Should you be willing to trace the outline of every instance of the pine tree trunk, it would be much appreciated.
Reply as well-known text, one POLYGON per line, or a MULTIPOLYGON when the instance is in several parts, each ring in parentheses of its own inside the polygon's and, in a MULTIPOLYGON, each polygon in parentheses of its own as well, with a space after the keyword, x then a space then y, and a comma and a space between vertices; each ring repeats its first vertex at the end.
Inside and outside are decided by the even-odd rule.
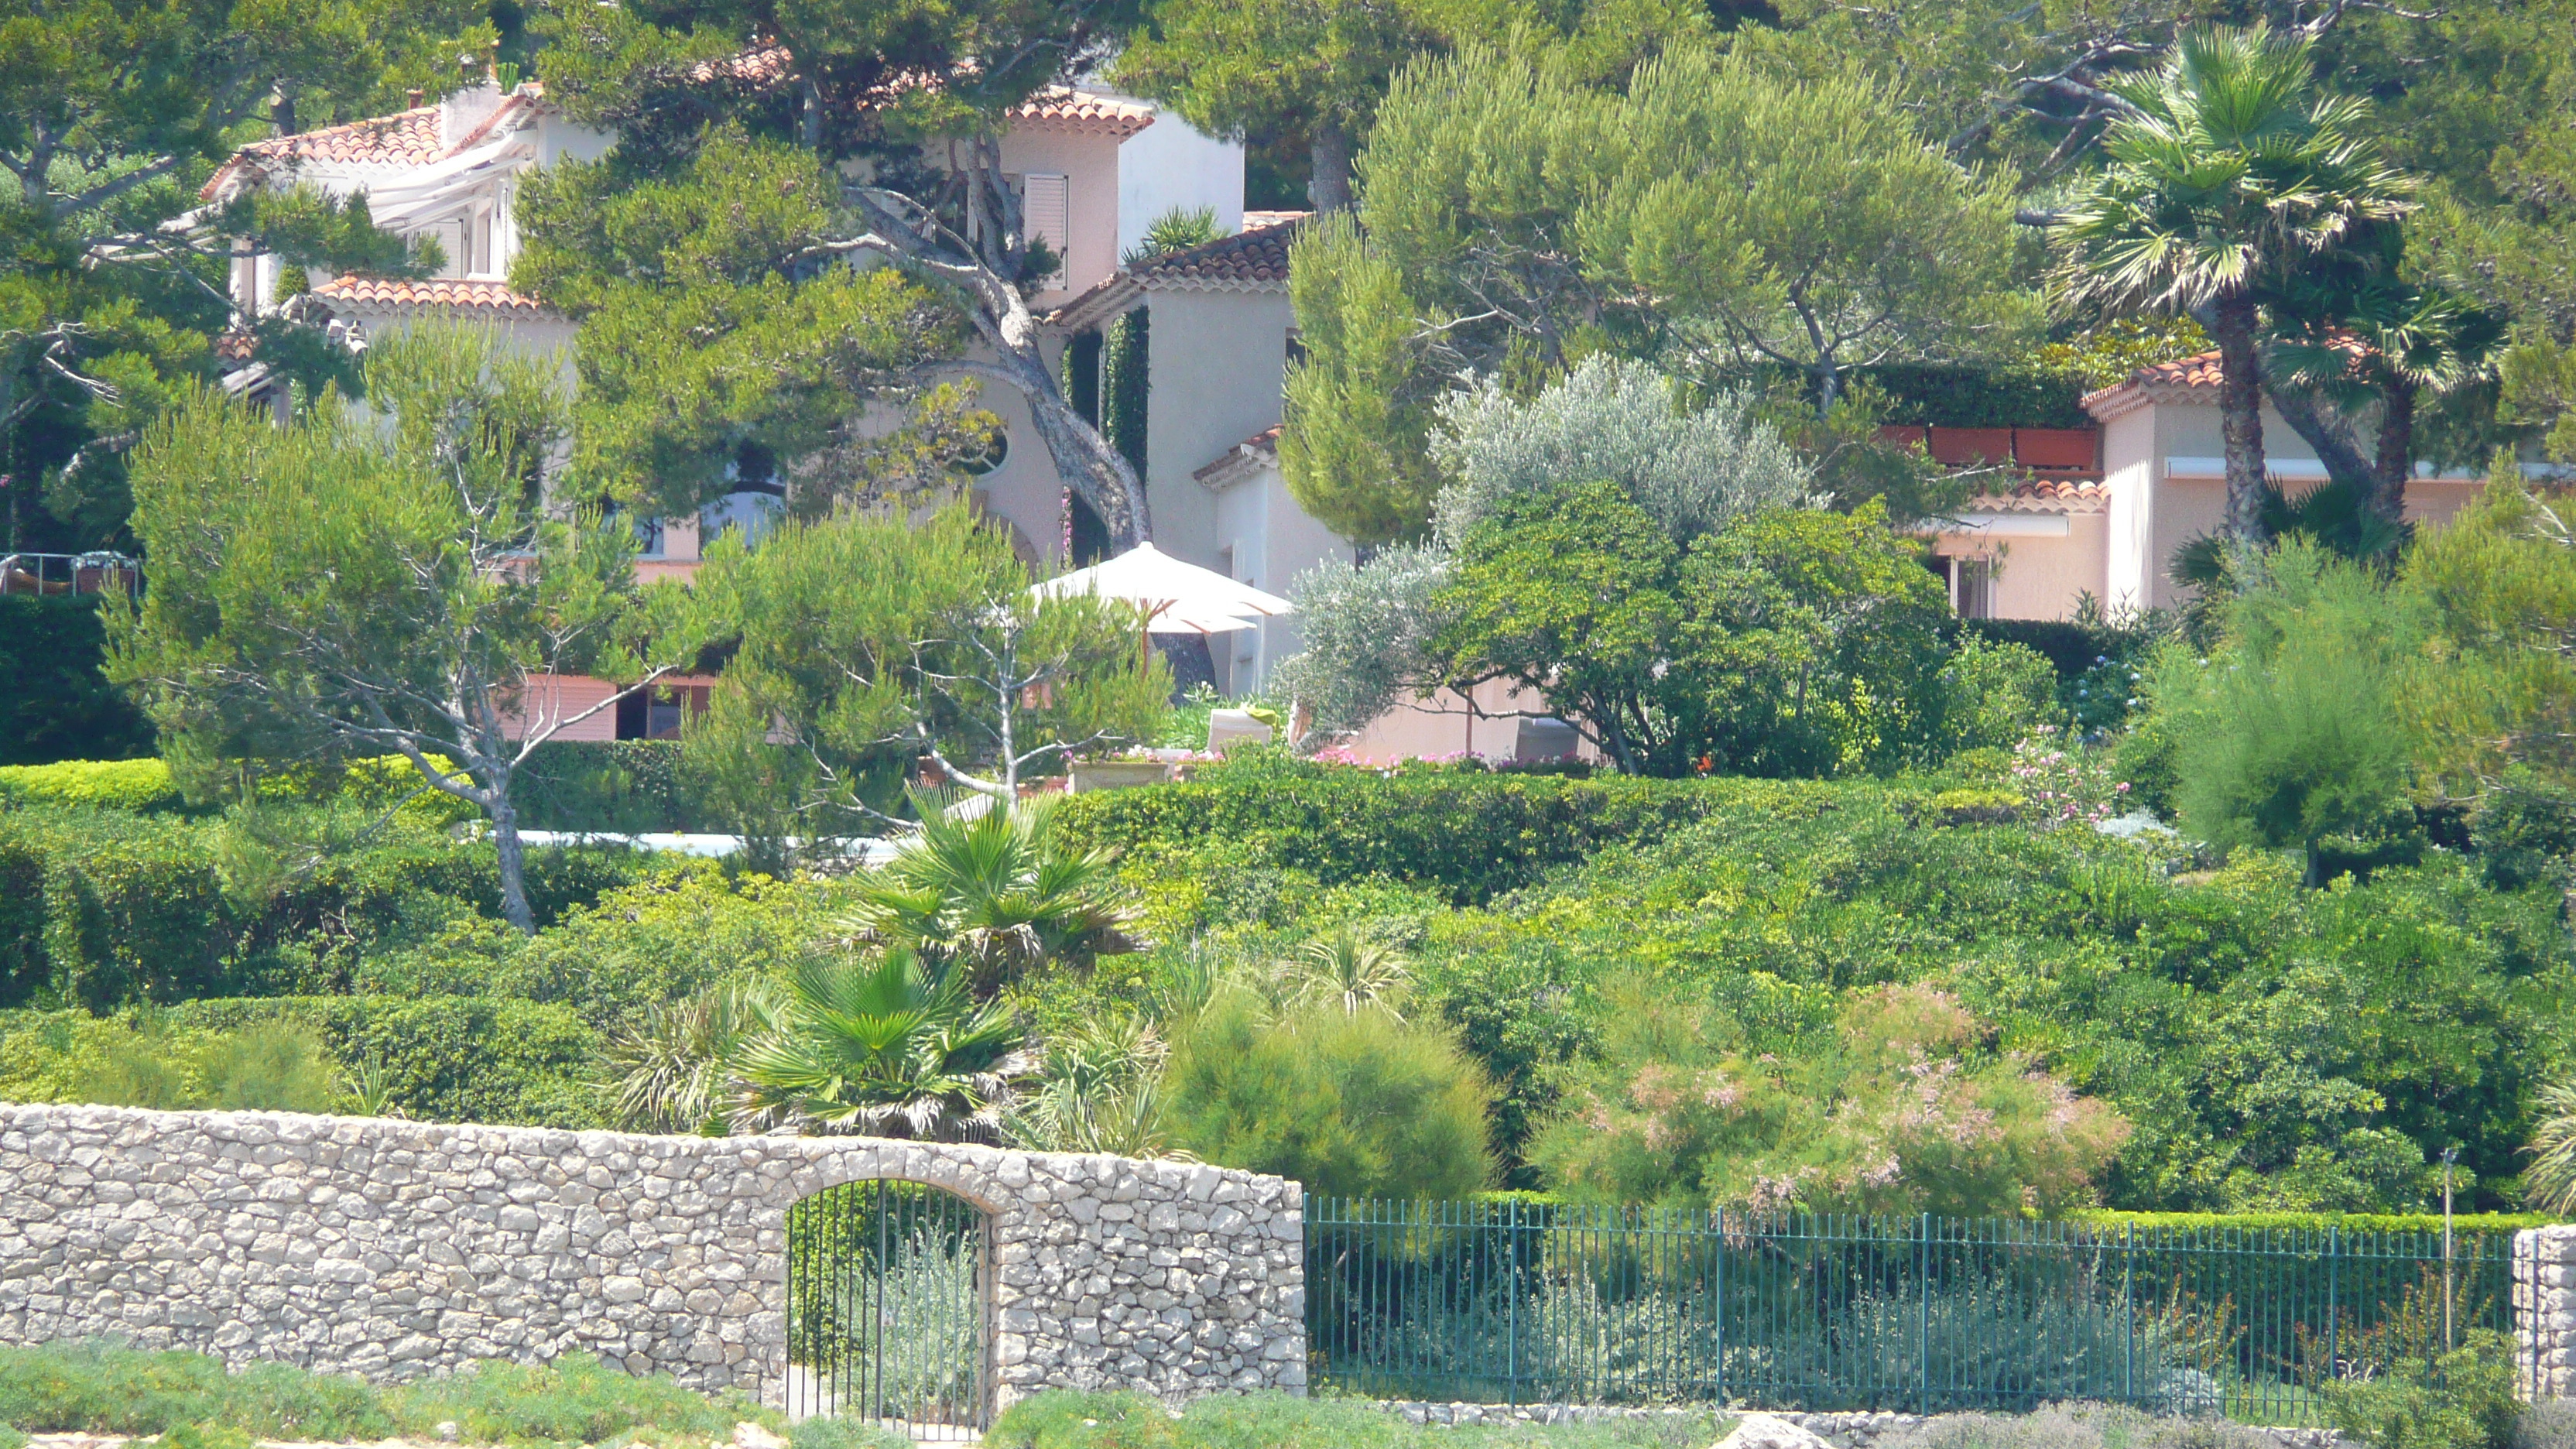
POLYGON ((2412 442, 2417 391, 2413 385, 2393 378, 2382 387, 2382 414, 2378 430, 2375 465, 2375 488, 2370 502, 2373 512, 2393 526, 2403 523, 2405 491, 2413 470, 2412 442))
POLYGON ((2262 515, 2263 491, 2267 472, 2261 415, 2262 392, 2256 329, 2256 306, 2250 296, 2238 295, 2221 299, 2209 309, 2208 328, 2219 347, 2223 372, 2220 403, 2225 454, 2227 521, 2230 538, 2241 547, 2260 549, 2270 541, 2262 515))
POLYGON ((524 848, 521 840, 515 808, 504 796, 489 808, 488 814, 493 824, 504 915, 509 924, 524 935, 533 935, 535 931, 532 910, 526 893, 524 848))
POLYGON ((1337 124, 1319 121, 1315 127, 1310 150, 1311 170, 1309 189, 1310 202, 1318 215, 1348 209, 1353 203, 1351 180, 1352 162, 1350 140, 1337 124))

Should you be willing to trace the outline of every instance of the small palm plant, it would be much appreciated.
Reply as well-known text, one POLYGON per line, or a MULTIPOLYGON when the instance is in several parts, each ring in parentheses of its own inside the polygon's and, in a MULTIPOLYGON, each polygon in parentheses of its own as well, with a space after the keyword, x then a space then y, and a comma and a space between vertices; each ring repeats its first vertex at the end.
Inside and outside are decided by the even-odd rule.
POLYGON ((618 1081, 617 1112, 629 1127, 641 1131, 725 1134, 733 1061, 747 1040, 776 1027, 778 1011, 773 995, 754 982, 730 982, 713 985, 685 1001, 651 1007, 641 1028, 613 1042, 607 1056, 618 1081))
POLYGON ((2536 1101, 2539 1117, 2531 1144, 2533 1160, 2525 1173, 2525 1184, 2531 1204, 2540 1210, 2559 1213, 2576 1212, 2576 1080, 2542 1088, 2536 1101))
POLYGON ((1058 964, 1085 970, 1097 957, 1134 951, 1139 944, 1125 932, 1132 918, 1116 875, 1115 858, 1106 852, 1067 848, 1056 839, 1044 808, 992 809, 970 820, 926 809, 920 834, 861 893, 851 924, 869 942, 914 953, 941 972, 962 972, 971 991, 984 996, 1044 965, 1058 964))
POLYGON ((1402 950, 1371 938, 1355 928, 1346 925, 1301 947, 1291 964, 1297 1000, 1335 1004, 1348 1016, 1370 1007, 1402 1020, 1397 1004, 1410 982, 1412 961, 1402 950))
POLYGON ((975 1000, 961 974, 931 965, 910 949, 889 947, 805 964, 776 1004, 775 1025, 745 1043, 735 1058, 732 1121, 737 1132, 788 1128, 815 1135, 872 1135, 948 1141, 993 1139, 1023 1080, 1041 1065, 1009 1009, 975 1000))
POLYGON ((2318 94, 2312 79, 2312 42, 2256 28, 2239 31, 2203 29, 2184 34, 2159 72, 2110 85, 2132 109, 2104 134, 2107 164, 2068 207, 2056 231, 2058 284, 2069 301, 2192 315, 2219 346, 2229 530, 2236 543, 2257 548, 2265 542, 2259 493, 2266 473, 2260 412, 2259 289, 2347 242, 2359 228, 2411 210, 2409 178, 2387 164, 2364 130, 2365 102, 2318 94))

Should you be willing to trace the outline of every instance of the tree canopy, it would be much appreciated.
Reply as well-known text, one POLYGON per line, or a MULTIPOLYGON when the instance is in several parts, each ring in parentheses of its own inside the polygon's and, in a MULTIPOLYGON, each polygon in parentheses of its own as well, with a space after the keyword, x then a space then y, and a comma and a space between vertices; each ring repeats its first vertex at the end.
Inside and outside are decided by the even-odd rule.
POLYGON ((1291 283, 1308 355, 1288 379, 1283 465, 1299 502, 1331 526, 1367 542, 1419 532, 1441 477, 1426 453, 1433 407, 1461 376, 1500 376, 1526 390, 1596 350, 1649 360, 1693 382, 1712 383, 1773 363, 1805 377, 1807 404, 1830 413, 1851 366, 1884 360, 1992 356, 2025 333, 2029 308, 2013 277, 2010 195, 1930 149, 1884 87, 1864 76, 1792 77, 1739 57, 1682 49, 1639 65, 1621 93, 1486 46, 1409 69, 1394 82, 1362 162, 1356 223, 1316 227, 1295 249, 1291 283))

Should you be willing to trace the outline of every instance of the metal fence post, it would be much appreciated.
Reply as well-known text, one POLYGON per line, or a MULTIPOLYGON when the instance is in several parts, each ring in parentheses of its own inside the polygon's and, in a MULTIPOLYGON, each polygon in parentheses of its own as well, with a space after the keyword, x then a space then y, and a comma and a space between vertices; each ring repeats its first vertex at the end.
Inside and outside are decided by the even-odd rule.
POLYGON ((1508 1402, 1515 1407, 1518 1403, 1518 1310, 1521 1294, 1519 1219, 1519 1200, 1511 1199, 1506 1209, 1507 1287, 1506 1389, 1508 1402))
POLYGON ((1919 1294, 1918 1315, 1918 1413, 1930 1415, 1929 1322, 1931 1216, 1927 1211, 1919 1219, 1918 1286, 1919 1294))
POLYGON ((2340 1328, 2339 1299, 2340 1226, 2329 1223, 2328 1280, 2329 1358, 2326 1375, 2330 1381, 2340 1379, 2339 1332, 2340 1328))
POLYGON ((2133 1220, 2124 1224, 2123 1332, 2124 1344, 2124 1400, 2134 1405, 2137 1399, 2134 1378, 2135 1356, 2134 1281, 2135 1257, 2135 1224, 2133 1220))
POLYGON ((1723 1210, 1721 1206, 1714 1211, 1714 1251, 1716 1255, 1714 1309, 1715 1399, 1721 1406, 1726 1402, 1725 1387, 1726 1241, 1723 1222, 1723 1210))

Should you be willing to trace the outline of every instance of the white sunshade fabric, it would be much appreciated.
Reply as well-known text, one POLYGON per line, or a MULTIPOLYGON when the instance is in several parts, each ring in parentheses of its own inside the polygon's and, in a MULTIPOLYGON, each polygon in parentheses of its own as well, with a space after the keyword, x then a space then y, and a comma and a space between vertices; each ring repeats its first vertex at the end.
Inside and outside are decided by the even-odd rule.
POLYGON ((1175 559, 1146 542, 1114 558, 1033 586, 1032 593, 1059 598, 1087 594, 1134 603, 1148 614, 1147 632, 1167 634, 1217 634, 1254 627, 1260 617, 1294 613, 1291 602, 1210 570, 1175 559))

